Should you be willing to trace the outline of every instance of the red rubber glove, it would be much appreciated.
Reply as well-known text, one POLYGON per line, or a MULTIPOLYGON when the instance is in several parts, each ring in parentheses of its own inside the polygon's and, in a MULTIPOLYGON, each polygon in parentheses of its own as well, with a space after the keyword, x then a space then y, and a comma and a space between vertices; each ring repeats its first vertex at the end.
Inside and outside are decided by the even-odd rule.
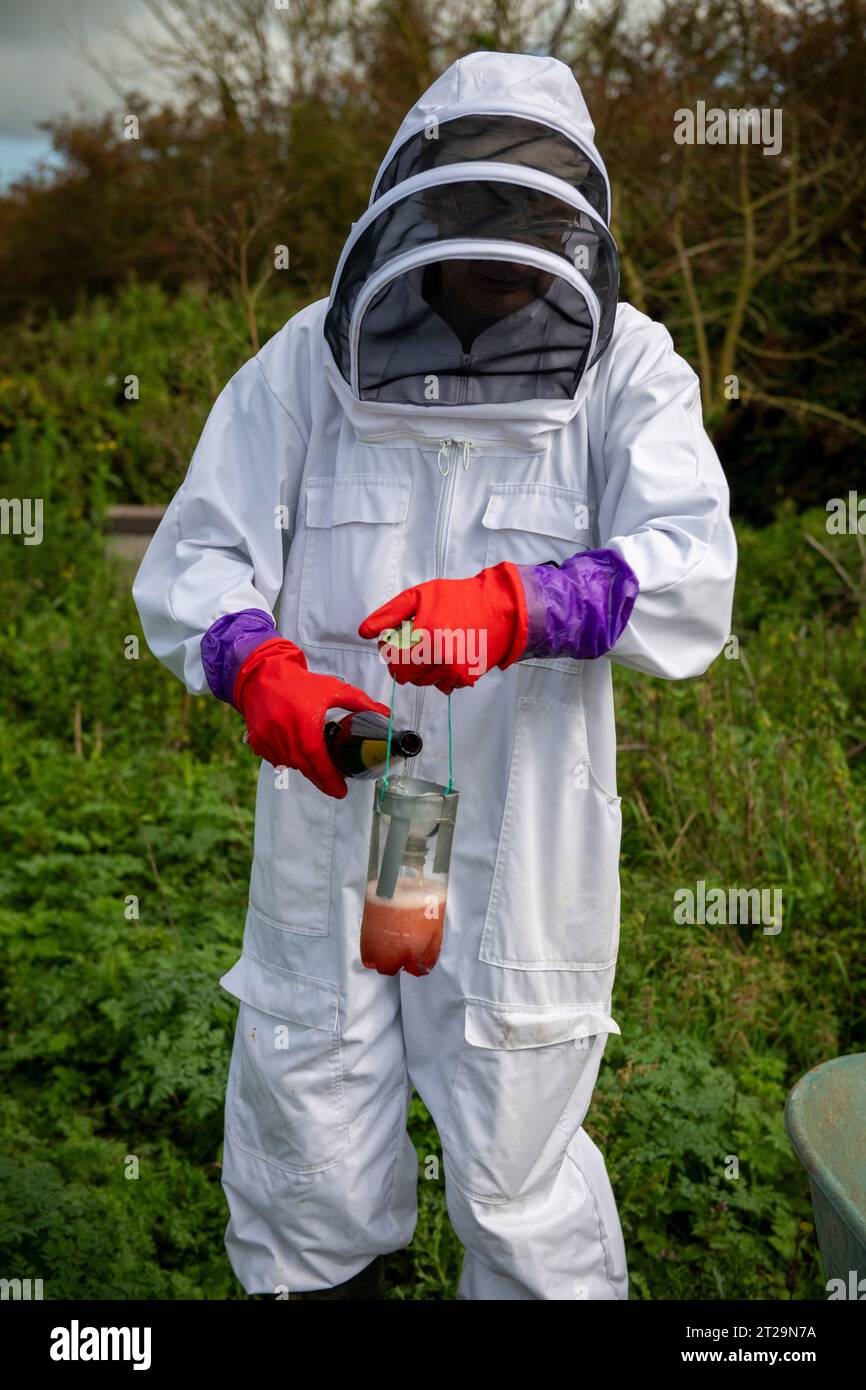
POLYGON ((413 618, 413 632, 422 632, 423 642, 408 649, 411 659, 404 661, 393 647, 388 668, 399 684, 433 685, 448 695, 456 688, 474 685, 479 676, 495 666, 505 669, 520 657, 527 643, 528 619, 525 594, 519 573, 512 563, 502 562, 464 580, 437 579, 408 588, 365 617, 357 631, 364 638, 378 637, 383 630, 397 627, 406 619, 413 618))
POLYGON ((390 715, 389 707, 373 700, 365 692, 333 676, 309 672, 303 652, 288 639, 274 637, 255 648, 241 665, 233 689, 233 703, 246 719, 250 745, 255 753, 277 767, 282 766, 297 769, 325 794, 341 799, 348 793, 347 781, 334 765, 328 753, 323 731, 328 709, 338 708, 350 711, 368 710, 390 715))

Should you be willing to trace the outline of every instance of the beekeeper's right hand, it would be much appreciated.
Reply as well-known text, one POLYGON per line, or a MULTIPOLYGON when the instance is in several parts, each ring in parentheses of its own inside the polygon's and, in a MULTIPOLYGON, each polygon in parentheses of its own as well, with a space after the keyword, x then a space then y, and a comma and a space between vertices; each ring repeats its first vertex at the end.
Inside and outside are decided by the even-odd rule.
POLYGON ((342 799, 348 792, 346 781, 333 764, 326 747, 324 727, 329 709, 336 708, 352 711, 375 711, 389 716, 389 707, 373 700, 366 693, 334 676, 309 672, 303 652, 287 638, 273 638, 256 647, 241 665, 234 684, 232 702, 246 720, 250 745, 255 753, 274 765, 297 769, 325 794, 342 799))

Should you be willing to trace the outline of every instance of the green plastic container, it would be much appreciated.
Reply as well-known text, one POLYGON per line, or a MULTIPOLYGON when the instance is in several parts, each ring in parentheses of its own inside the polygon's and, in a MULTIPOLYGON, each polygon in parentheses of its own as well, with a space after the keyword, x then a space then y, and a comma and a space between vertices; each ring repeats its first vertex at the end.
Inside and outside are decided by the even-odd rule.
POLYGON ((866 1281, 858 1294, 859 1280, 866 1280, 866 1052, 835 1058, 814 1068, 799 1080, 788 1096, 784 1119, 793 1148, 808 1173, 816 1229, 826 1280, 842 1279, 849 1290, 846 1297, 862 1298, 866 1292, 866 1281))

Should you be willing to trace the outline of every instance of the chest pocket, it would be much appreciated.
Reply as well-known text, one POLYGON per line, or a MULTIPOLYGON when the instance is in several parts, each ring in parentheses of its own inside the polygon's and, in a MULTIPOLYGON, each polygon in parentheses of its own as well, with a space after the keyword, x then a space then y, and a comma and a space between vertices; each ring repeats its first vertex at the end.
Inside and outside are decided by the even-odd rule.
POLYGON ((593 515, 586 492, 549 485, 512 483, 492 486, 482 522, 487 534, 486 567, 503 561, 534 565, 551 559, 560 563, 574 554, 591 547, 593 515))
MULTIPOLYGON (((560 564, 574 554, 592 548, 594 537, 594 510, 590 505, 585 491, 550 485, 513 483, 492 486, 482 521, 487 537, 485 566, 490 567, 504 560, 517 564, 537 565, 551 559, 560 564)), ((581 673, 582 662, 567 657, 541 658, 526 659, 522 664, 581 673)))
POLYGON ((305 546, 299 594, 298 631, 302 644, 376 648, 358 635, 357 628, 364 617, 403 587, 398 582, 412 484, 410 478, 370 474, 355 474, 338 477, 308 478, 305 485, 305 546))

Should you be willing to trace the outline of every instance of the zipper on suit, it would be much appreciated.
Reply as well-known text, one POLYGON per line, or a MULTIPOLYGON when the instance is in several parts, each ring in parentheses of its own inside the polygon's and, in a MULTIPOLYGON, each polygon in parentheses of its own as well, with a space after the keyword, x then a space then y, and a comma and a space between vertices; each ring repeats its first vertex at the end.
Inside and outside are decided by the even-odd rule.
MULTIPOLYGON (((459 449, 462 445, 464 470, 468 471, 472 446, 471 440, 447 438, 441 441, 437 461, 441 471, 442 450, 446 450, 447 468, 437 511, 434 540, 434 578, 440 578, 443 571, 448 529, 457 475, 456 463, 459 449)), ((462 370, 457 405, 464 404, 468 391, 470 354, 464 352, 461 357, 462 370)), ((424 695, 427 687, 421 686, 418 690, 418 697, 415 708, 415 728, 420 730, 424 695)))
MULTIPOLYGON (((454 466, 457 456, 457 443, 451 438, 440 440, 437 462, 440 473, 444 472, 441 466, 444 453, 447 466, 443 475, 444 481, 441 489, 434 530, 434 574, 431 578, 440 578, 444 560, 444 547, 443 539, 446 533, 445 519, 450 513, 457 471, 454 466)), ((413 728, 421 730, 421 716, 426 688, 420 685, 416 690, 416 695, 413 728)))

